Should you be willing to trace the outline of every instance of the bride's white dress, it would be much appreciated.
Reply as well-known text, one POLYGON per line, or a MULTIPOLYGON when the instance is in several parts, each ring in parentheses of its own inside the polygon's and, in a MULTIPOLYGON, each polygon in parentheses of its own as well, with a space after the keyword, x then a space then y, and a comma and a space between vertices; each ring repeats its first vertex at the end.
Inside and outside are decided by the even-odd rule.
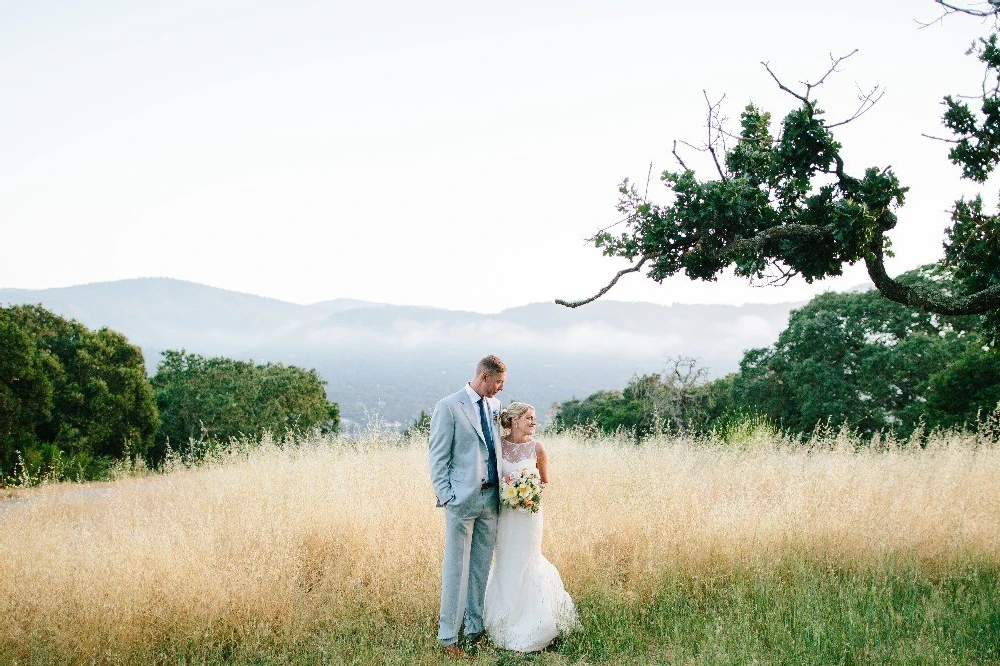
MULTIPOLYGON (((485 602, 485 628, 494 646, 523 653, 544 649, 560 632, 575 628, 579 623, 573 601, 565 590, 557 569, 542 556, 543 507, 536 513, 527 513, 501 506, 493 566, 489 574, 485 602)), ((516 446, 504 440, 501 470, 504 476, 521 468, 537 466, 534 440, 516 446)))

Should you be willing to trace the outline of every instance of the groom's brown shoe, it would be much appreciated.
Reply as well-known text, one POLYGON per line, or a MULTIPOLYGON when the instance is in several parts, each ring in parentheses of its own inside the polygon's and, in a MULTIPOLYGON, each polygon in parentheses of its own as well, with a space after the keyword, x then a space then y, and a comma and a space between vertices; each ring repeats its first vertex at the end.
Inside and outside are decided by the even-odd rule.
POLYGON ((443 647, 443 652, 448 656, 452 658, 459 659, 464 659, 469 655, 457 645, 454 644, 443 647))

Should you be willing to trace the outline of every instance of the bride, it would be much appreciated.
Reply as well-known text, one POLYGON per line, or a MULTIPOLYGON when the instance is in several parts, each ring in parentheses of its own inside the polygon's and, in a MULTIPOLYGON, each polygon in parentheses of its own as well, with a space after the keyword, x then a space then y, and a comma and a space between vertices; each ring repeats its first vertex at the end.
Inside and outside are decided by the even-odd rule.
MULTIPOLYGON (((579 624, 573 601, 565 590, 557 570, 541 553, 542 531, 542 509, 535 514, 501 505, 494 561, 488 579, 485 601, 485 628, 493 644, 499 648, 523 652, 542 650, 561 632, 574 628, 579 624)), ((549 479, 547 455, 542 444, 533 439, 536 424, 535 409, 526 403, 513 402, 500 415, 501 426, 510 432, 502 440, 501 472, 504 476, 525 468, 537 468, 544 488, 549 479)))

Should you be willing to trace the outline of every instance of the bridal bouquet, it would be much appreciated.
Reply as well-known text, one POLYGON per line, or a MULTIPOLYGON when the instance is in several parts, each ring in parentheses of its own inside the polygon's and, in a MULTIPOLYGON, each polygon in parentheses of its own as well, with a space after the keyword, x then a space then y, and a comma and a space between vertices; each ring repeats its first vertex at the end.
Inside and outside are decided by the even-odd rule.
POLYGON ((513 509, 524 512, 537 513, 540 507, 542 484, 539 472, 536 467, 526 467, 504 476, 500 485, 500 492, 501 504, 513 509))

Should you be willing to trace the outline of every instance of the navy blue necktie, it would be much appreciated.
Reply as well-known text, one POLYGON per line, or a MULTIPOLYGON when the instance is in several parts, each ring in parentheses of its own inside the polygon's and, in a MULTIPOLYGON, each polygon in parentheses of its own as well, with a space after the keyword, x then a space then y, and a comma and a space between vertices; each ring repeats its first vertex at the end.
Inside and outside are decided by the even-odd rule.
POLYGON ((478 402, 482 428, 488 451, 488 470, 487 483, 493 484, 498 482, 497 475, 497 462, 492 434, 489 419, 487 418, 485 406, 485 398, 482 396, 478 402))

